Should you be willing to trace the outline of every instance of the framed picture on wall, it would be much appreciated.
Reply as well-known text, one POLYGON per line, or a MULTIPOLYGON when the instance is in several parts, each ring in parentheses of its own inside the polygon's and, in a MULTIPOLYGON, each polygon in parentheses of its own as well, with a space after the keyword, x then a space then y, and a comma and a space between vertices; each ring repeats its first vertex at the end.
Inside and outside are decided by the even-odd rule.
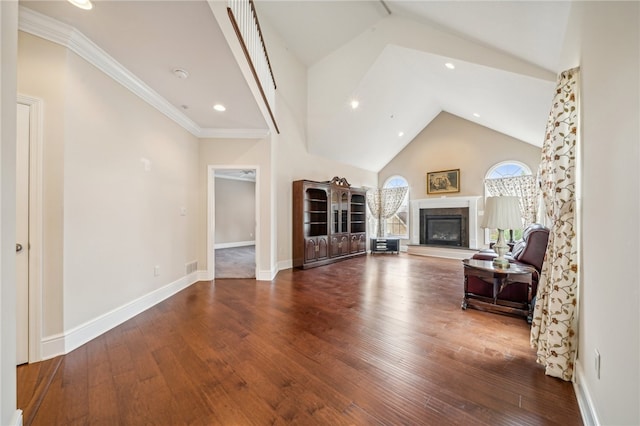
POLYGON ((460 170, 457 169, 434 172, 427 172, 427 194, 436 194, 460 192, 460 170))

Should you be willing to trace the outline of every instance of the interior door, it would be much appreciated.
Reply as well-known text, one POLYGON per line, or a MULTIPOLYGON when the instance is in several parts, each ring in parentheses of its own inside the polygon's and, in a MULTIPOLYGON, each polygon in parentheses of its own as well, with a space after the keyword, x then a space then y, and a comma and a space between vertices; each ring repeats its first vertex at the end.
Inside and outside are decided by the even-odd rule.
POLYGON ((17 292, 16 321, 17 345, 16 360, 18 365, 28 362, 29 352, 29 227, 29 133, 30 126, 29 106, 22 104, 17 104, 17 124, 16 165, 16 278, 17 292))

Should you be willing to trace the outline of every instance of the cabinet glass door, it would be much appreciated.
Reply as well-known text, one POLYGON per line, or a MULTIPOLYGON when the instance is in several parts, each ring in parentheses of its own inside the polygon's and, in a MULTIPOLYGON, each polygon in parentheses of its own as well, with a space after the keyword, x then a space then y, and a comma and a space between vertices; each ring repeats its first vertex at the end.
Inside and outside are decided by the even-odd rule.
POLYGON ((332 190, 331 195, 331 222, 332 220, 331 228, 333 233, 338 233, 340 228, 339 229, 340 213, 340 201, 338 192, 332 190))
POLYGON ((341 221, 340 226, 340 232, 344 233, 348 232, 348 194, 345 192, 341 192, 340 213, 340 217, 341 221))

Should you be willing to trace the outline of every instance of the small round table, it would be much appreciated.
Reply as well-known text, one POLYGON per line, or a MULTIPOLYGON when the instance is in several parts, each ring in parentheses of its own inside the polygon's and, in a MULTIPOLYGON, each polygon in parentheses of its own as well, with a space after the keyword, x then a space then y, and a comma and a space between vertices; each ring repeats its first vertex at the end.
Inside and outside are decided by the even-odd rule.
POLYGON ((525 316, 530 324, 532 317, 532 274, 536 271, 533 267, 519 264, 511 263, 508 268, 501 268, 494 266, 492 260, 466 259, 462 261, 464 266, 464 297, 462 303, 462 309, 469 307, 481 310, 496 311, 504 313, 515 314, 525 316), (527 306, 510 301, 498 299, 498 295, 504 288, 513 283, 522 283, 526 284, 528 289, 527 306), (471 293, 468 292, 468 276, 474 276, 493 284, 492 293, 492 297, 488 297, 471 293))

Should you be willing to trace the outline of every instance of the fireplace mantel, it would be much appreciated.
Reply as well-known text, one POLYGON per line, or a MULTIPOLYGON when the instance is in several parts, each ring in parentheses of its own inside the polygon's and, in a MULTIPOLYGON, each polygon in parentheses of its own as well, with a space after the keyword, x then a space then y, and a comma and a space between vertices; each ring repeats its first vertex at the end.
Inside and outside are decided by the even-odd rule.
POLYGON ((441 208, 450 208, 469 207, 469 248, 474 249, 479 249, 478 238, 479 231, 478 208, 478 203, 482 196, 475 196, 469 197, 461 196, 459 197, 447 197, 433 198, 414 200, 410 201, 411 211, 411 221, 412 227, 410 243, 416 245, 420 244, 419 228, 420 218, 420 209, 441 208))

